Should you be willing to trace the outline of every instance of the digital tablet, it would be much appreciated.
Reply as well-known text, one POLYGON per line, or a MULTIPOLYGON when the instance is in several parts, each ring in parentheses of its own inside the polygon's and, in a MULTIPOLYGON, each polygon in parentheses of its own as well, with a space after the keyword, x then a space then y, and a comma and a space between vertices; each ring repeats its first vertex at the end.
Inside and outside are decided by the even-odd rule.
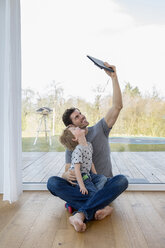
POLYGON ((93 57, 87 55, 88 58, 93 62, 94 62, 95 65, 102 69, 109 70, 107 71, 114 72, 114 71, 111 67, 107 67, 105 66, 103 61, 100 60, 93 57))

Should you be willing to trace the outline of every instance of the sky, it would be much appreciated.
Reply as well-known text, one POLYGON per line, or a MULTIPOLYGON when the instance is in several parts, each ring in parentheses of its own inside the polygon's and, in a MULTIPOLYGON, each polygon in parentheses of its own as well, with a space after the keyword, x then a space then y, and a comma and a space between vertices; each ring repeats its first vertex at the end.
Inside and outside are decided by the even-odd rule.
POLYGON ((116 66, 121 89, 125 87, 127 81, 134 87, 138 87, 142 94, 151 93, 155 86, 161 97, 165 97, 165 75, 164 71, 165 63, 165 5, 164 1, 118 0, 25 0, 21 0, 22 52, 22 88, 29 88, 44 93, 50 84, 54 79, 64 89, 65 97, 76 96, 83 98, 89 101, 93 101, 95 94, 94 90, 97 85, 105 85, 109 79, 105 94, 112 93, 112 85, 107 74, 102 70, 96 67, 86 56, 87 54, 116 66))

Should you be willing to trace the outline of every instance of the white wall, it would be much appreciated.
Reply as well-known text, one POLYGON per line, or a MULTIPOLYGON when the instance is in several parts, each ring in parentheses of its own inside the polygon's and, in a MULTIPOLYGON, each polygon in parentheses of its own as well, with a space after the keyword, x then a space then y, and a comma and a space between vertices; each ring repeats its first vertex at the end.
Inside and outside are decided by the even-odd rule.
MULTIPOLYGON (((4 82, 3 80, 4 76, 3 71, 4 73, 4 39, 1 39, 0 46, 0 193, 4 192, 3 191, 3 171, 4 173, 3 166, 3 161, 4 155, 3 157, 4 152, 3 139, 4 138, 3 131, 3 124, 4 126, 3 119, 3 110, 4 112, 3 105, 4 99, 3 92, 4 82)), ((5 24, 5 0, 1 0, 0 3, 0 37, 2 37, 6 34, 4 32, 5 24)))

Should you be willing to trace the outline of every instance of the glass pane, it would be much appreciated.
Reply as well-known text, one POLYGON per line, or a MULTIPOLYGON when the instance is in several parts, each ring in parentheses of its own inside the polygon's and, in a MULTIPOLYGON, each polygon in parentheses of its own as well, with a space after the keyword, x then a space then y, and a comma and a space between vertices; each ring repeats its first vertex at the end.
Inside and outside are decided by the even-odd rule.
POLYGON ((164 65, 165 47, 165 16, 163 12, 165 3, 160 1, 150 4, 132 1, 95 1, 69 0, 59 1, 55 0, 29 1, 21 0, 22 34, 22 134, 23 156, 23 182, 46 182, 49 177, 53 175, 61 176, 65 167, 64 148, 59 141, 59 137, 64 127, 61 117, 66 108, 76 106, 86 115, 90 125, 93 125, 104 116, 112 105, 113 97, 113 89, 111 80, 104 71, 95 66, 85 55, 89 55, 116 65, 123 98, 123 108, 110 134, 109 139, 114 175, 121 173, 127 176, 131 183, 165 183, 165 83, 164 65))

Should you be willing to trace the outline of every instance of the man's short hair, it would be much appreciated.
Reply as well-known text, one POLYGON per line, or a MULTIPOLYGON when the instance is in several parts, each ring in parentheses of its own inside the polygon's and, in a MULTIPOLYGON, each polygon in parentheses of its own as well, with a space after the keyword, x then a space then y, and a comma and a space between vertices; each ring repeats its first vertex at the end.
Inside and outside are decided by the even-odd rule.
POLYGON ((71 131, 67 128, 69 128, 69 125, 68 127, 64 129, 62 134, 59 139, 60 139, 60 142, 67 148, 72 151, 73 151, 78 144, 78 143, 77 141, 73 141, 74 137, 75 138, 71 131))
POLYGON ((66 126, 71 125, 69 124, 73 124, 71 119, 70 116, 75 110, 79 110, 78 111, 80 110, 74 107, 72 107, 70 108, 65 110, 65 111, 62 117, 63 122, 65 125, 66 126))

